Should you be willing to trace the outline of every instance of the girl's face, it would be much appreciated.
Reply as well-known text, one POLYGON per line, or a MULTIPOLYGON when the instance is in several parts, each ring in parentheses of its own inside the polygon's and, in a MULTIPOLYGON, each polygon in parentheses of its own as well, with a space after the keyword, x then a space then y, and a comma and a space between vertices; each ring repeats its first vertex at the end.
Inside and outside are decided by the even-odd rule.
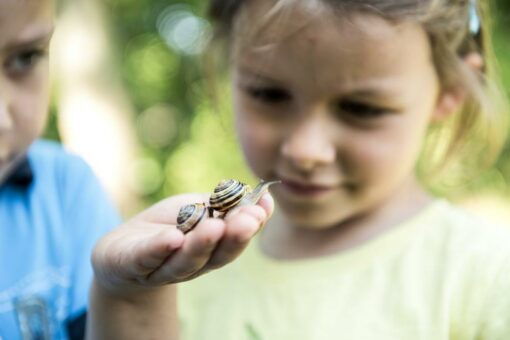
POLYGON ((48 54, 49 42, 53 29, 53 0, 0 0, 0 146, 0 185, 4 180, 8 173, 22 156, 30 144, 42 131, 47 116, 49 83, 48 68, 48 54))
POLYGON ((247 14, 238 23, 238 33, 242 31, 242 36, 232 43, 234 99, 238 134, 246 158, 255 175, 264 179, 282 179, 283 185, 273 186, 272 191, 282 211, 289 220, 300 227, 320 229, 337 225, 349 219, 365 215, 392 200, 402 199, 401 194, 417 187, 414 175, 414 168, 429 123, 434 116, 439 92, 439 82, 434 68, 428 38, 420 26, 408 23, 394 24, 369 13, 351 13, 341 17, 330 14, 311 15, 309 11, 296 9, 286 19, 276 20, 254 35, 248 31, 267 10, 267 1, 251 1, 240 15, 247 14))

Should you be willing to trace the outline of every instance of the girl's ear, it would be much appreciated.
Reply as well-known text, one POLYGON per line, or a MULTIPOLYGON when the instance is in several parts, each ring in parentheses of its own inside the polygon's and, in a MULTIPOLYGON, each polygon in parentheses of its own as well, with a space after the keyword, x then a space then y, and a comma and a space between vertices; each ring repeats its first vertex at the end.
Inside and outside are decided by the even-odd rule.
MULTIPOLYGON (((462 88, 451 88, 442 92, 439 97, 437 102, 436 109, 432 117, 432 122, 440 122, 447 118, 457 110, 463 103, 466 98, 466 91, 462 88)), ((471 52, 463 58, 464 63, 476 73, 478 74, 484 71, 484 61, 482 56, 476 52, 471 52)))
POLYGON ((435 111, 432 117, 431 122, 440 122, 446 119, 458 109, 463 103, 465 98, 465 94, 463 90, 457 88, 443 91, 440 95, 437 102, 435 111))

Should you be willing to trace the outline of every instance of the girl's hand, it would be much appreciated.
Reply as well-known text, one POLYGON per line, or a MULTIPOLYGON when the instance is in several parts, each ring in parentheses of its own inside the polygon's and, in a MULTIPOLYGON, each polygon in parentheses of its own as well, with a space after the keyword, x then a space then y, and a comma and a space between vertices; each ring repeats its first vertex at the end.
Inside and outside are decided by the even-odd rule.
POLYGON ((102 238, 94 249, 92 259, 97 283, 111 294, 126 297, 141 291, 166 284, 176 283, 190 280, 211 270, 219 268, 232 261, 241 253, 251 239, 272 214, 274 203, 270 195, 266 193, 257 204, 238 207, 229 213, 224 220, 215 218, 205 218, 191 231, 185 235, 175 227, 178 210, 185 204, 208 201, 208 195, 186 194, 169 198, 144 211, 102 238))

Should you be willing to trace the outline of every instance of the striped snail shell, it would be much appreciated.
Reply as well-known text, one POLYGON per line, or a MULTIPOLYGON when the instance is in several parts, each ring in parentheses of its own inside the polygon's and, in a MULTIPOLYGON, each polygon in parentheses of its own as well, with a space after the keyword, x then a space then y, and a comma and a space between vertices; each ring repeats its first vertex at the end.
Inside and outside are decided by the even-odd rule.
POLYGON ((200 221, 204 216, 207 210, 205 204, 201 203, 196 203, 194 204, 189 204, 184 206, 180 208, 177 219, 177 228, 184 233, 191 231, 200 221))
POLYGON ((234 207, 240 202, 250 189, 247 185, 239 181, 231 179, 226 180, 222 180, 216 187, 214 191, 210 197, 209 204, 210 208, 217 211, 221 213, 225 213, 234 207))

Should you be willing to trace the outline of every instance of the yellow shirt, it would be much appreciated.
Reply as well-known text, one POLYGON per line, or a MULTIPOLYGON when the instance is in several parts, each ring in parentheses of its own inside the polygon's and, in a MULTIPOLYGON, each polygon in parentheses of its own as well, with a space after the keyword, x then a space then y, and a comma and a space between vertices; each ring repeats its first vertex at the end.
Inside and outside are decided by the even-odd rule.
POLYGON ((257 242, 253 242, 238 260, 226 267, 179 286, 179 304, 182 340, 332 340, 337 339, 360 340, 379 340, 510 339, 510 229, 490 225, 443 201, 437 201, 413 218, 379 237, 357 248, 332 256, 301 261, 278 261, 267 257, 259 250, 257 242))

